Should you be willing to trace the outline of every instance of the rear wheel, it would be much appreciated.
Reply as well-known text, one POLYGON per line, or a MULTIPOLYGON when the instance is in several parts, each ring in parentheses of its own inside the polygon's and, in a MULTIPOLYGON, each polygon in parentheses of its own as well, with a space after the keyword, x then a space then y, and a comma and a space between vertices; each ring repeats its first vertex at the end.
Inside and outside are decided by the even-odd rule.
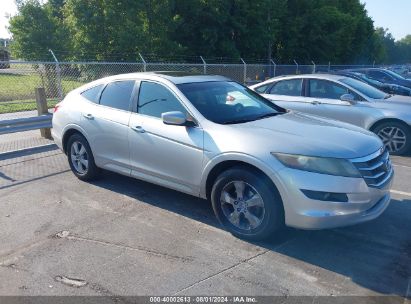
POLYGON ((92 180, 96 178, 99 173, 99 169, 95 164, 93 155, 89 145, 86 139, 82 135, 78 134, 74 134, 69 138, 67 146, 67 151, 68 161, 71 169, 76 176, 80 179, 86 181, 92 180))
POLYGON ((282 202, 278 192, 273 185, 258 173, 243 167, 237 167, 228 170, 220 175, 217 179, 213 187, 211 195, 211 199, 214 211, 217 217, 224 227, 234 235, 238 237, 250 240, 261 240, 270 237, 284 225, 284 215, 282 202))
POLYGON ((406 153, 410 150, 411 144, 411 132, 410 127, 402 123, 398 122, 387 122, 379 124, 373 131, 380 137, 385 147, 391 155, 402 155, 406 153))

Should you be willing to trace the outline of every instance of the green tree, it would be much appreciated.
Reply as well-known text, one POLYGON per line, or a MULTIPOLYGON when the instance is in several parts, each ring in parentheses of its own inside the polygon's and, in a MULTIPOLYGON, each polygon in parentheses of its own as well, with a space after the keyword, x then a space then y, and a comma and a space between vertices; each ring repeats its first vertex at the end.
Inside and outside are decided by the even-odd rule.
POLYGON ((330 61, 334 63, 351 63, 362 60, 364 55, 363 52, 367 45, 367 41, 373 36, 373 25, 372 20, 368 17, 363 5, 357 0, 289 0, 287 3, 287 13, 281 21, 281 29, 277 44, 279 46, 276 51, 276 57, 284 62, 296 59, 301 62, 309 63, 312 59, 318 63, 322 63, 330 61))
POLYGON ((29 60, 53 60, 51 55, 48 49, 53 49, 57 50, 66 49, 66 45, 67 37, 65 37, 65 30, 60 20, 52 14, 52 5, 53 1, 44 5, 40 4, 39 0, 20 1, 18 8, 18 14, 10 19, 10 25, 9 29, 13 37, 13 42, 10 47, 14 57, 29 60))
MULTIPOLYGON (((53 14, 55 1, 51 1, 43 5, 37 0, 29 0, 27 1, 18 1, 18 14, 11 18, 9 29, 13 37, 13 41, 11 45, 11 50, 14 57, 27 60, 40 61, 54 61, 49 51, 49 49, 58 50, 68 49, 67 39, 64 26, 58 16, 53 14)), ((39 70, 46 88, 47 95, 54 97, 58 93, 56 71, 55 66, 45 65, 45 70, 39 70)), ((64 55, 59 58, 64 61, 64 55)))
POLYGON ((65 24, 69 30, 74 51, 72 59, 121 60, 138 60, 138 52, 147 53, 154 53, 159 55, 178 51, 179 46, 168 38, 173 28, 171 13, 171 1, 147 0, 138 1, 126 0, 92 0, 88 1, 76 0, 67 0, 64 7, 65 24))
POLYGON ((405 62, 410 60, 410 38, 395 42, 391 34, 380 28, 374 29, 372 18, 368 16, 364 6, 359 0, 164 0, 49 0, 44 4, 38 0, 18 0, 19 14, 11 19, 10 29, 14 39, 12 51, 15 57, 31 60, 52 59, 47 49, 53 49, 61 60, 79 60, 134 61, 139 59, 138 53, 149 54, 156 54, 159 59, 183 55, 212 57, 247 58, 273 58, 278 62, 287 63, 295 59, 300 63, 310 63, 312 59, 318 64, 330 61, 335 64, 382 62, 405 62))
POLYGON ((171 37, 192 55, 202 55, 208 57, 228 57, 233 58, 237 57, 262 58, 271 56, 271 50, 280 27, 280 18, 285 14, 285 0, 262 0, 258 1, 246 0, 228 0, 224 1, 214 0, 193 0, 189 1, 175 1, 174 20, 177 29, 171 37))

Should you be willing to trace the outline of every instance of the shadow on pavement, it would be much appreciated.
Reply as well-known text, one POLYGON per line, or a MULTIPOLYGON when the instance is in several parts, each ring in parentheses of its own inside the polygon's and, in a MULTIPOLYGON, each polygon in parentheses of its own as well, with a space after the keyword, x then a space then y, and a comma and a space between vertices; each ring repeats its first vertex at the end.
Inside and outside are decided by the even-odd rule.
MULTIPOLYGON (((379 293, 390 295, 406 296, 408 286, 411 282, 411 199, 394 200, 384 214, 374 221, 355 226, 330 230, 314 231, 306 231, 287 228, 281 234, 265 242, 255 244, 276 252, 344 276, 361 286, 379 293)), ((163 209, 201 222, 222 229, 215 217, 208 201, 200 199, 158 186, 105 171, 101 180, 92 183, 95 185, 122 194, 163 209)))

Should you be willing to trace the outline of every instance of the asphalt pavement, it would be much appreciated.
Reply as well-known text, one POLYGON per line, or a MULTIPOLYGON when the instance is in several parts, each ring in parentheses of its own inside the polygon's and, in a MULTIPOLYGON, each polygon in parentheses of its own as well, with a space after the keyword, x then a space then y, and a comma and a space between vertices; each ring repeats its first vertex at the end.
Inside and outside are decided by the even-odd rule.
POLYGON ((411 157, 393 157, 395 173, 391 204, 381 217, 373 221, 351 227, 319 231, 307 231, 288 229, 268 241, 255 243, 239 240, 221 228, 214 216, 210 204, 206 201, 134 179, 107 172, 96 182, 88 183, 79 181, 69 170, 66 158, 59 150, 51 148, 24 153, 20 151, 0 159, 0 295, 104 295, 116 300, 116 296, 139 295, 271 295, 285 296, 300 295, 369 296, 378 295, 411 296, 411 157))

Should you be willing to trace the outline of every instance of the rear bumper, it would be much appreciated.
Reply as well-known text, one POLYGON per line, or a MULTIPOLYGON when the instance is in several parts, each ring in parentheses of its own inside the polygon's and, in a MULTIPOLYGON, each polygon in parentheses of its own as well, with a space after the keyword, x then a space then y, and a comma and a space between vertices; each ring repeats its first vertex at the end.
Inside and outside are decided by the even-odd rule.
POLYGON ((63 147, 61 134, 58 131, 57 133, 53 127, 51 130, 51 133, 55 144, 63 151, 63 147))

